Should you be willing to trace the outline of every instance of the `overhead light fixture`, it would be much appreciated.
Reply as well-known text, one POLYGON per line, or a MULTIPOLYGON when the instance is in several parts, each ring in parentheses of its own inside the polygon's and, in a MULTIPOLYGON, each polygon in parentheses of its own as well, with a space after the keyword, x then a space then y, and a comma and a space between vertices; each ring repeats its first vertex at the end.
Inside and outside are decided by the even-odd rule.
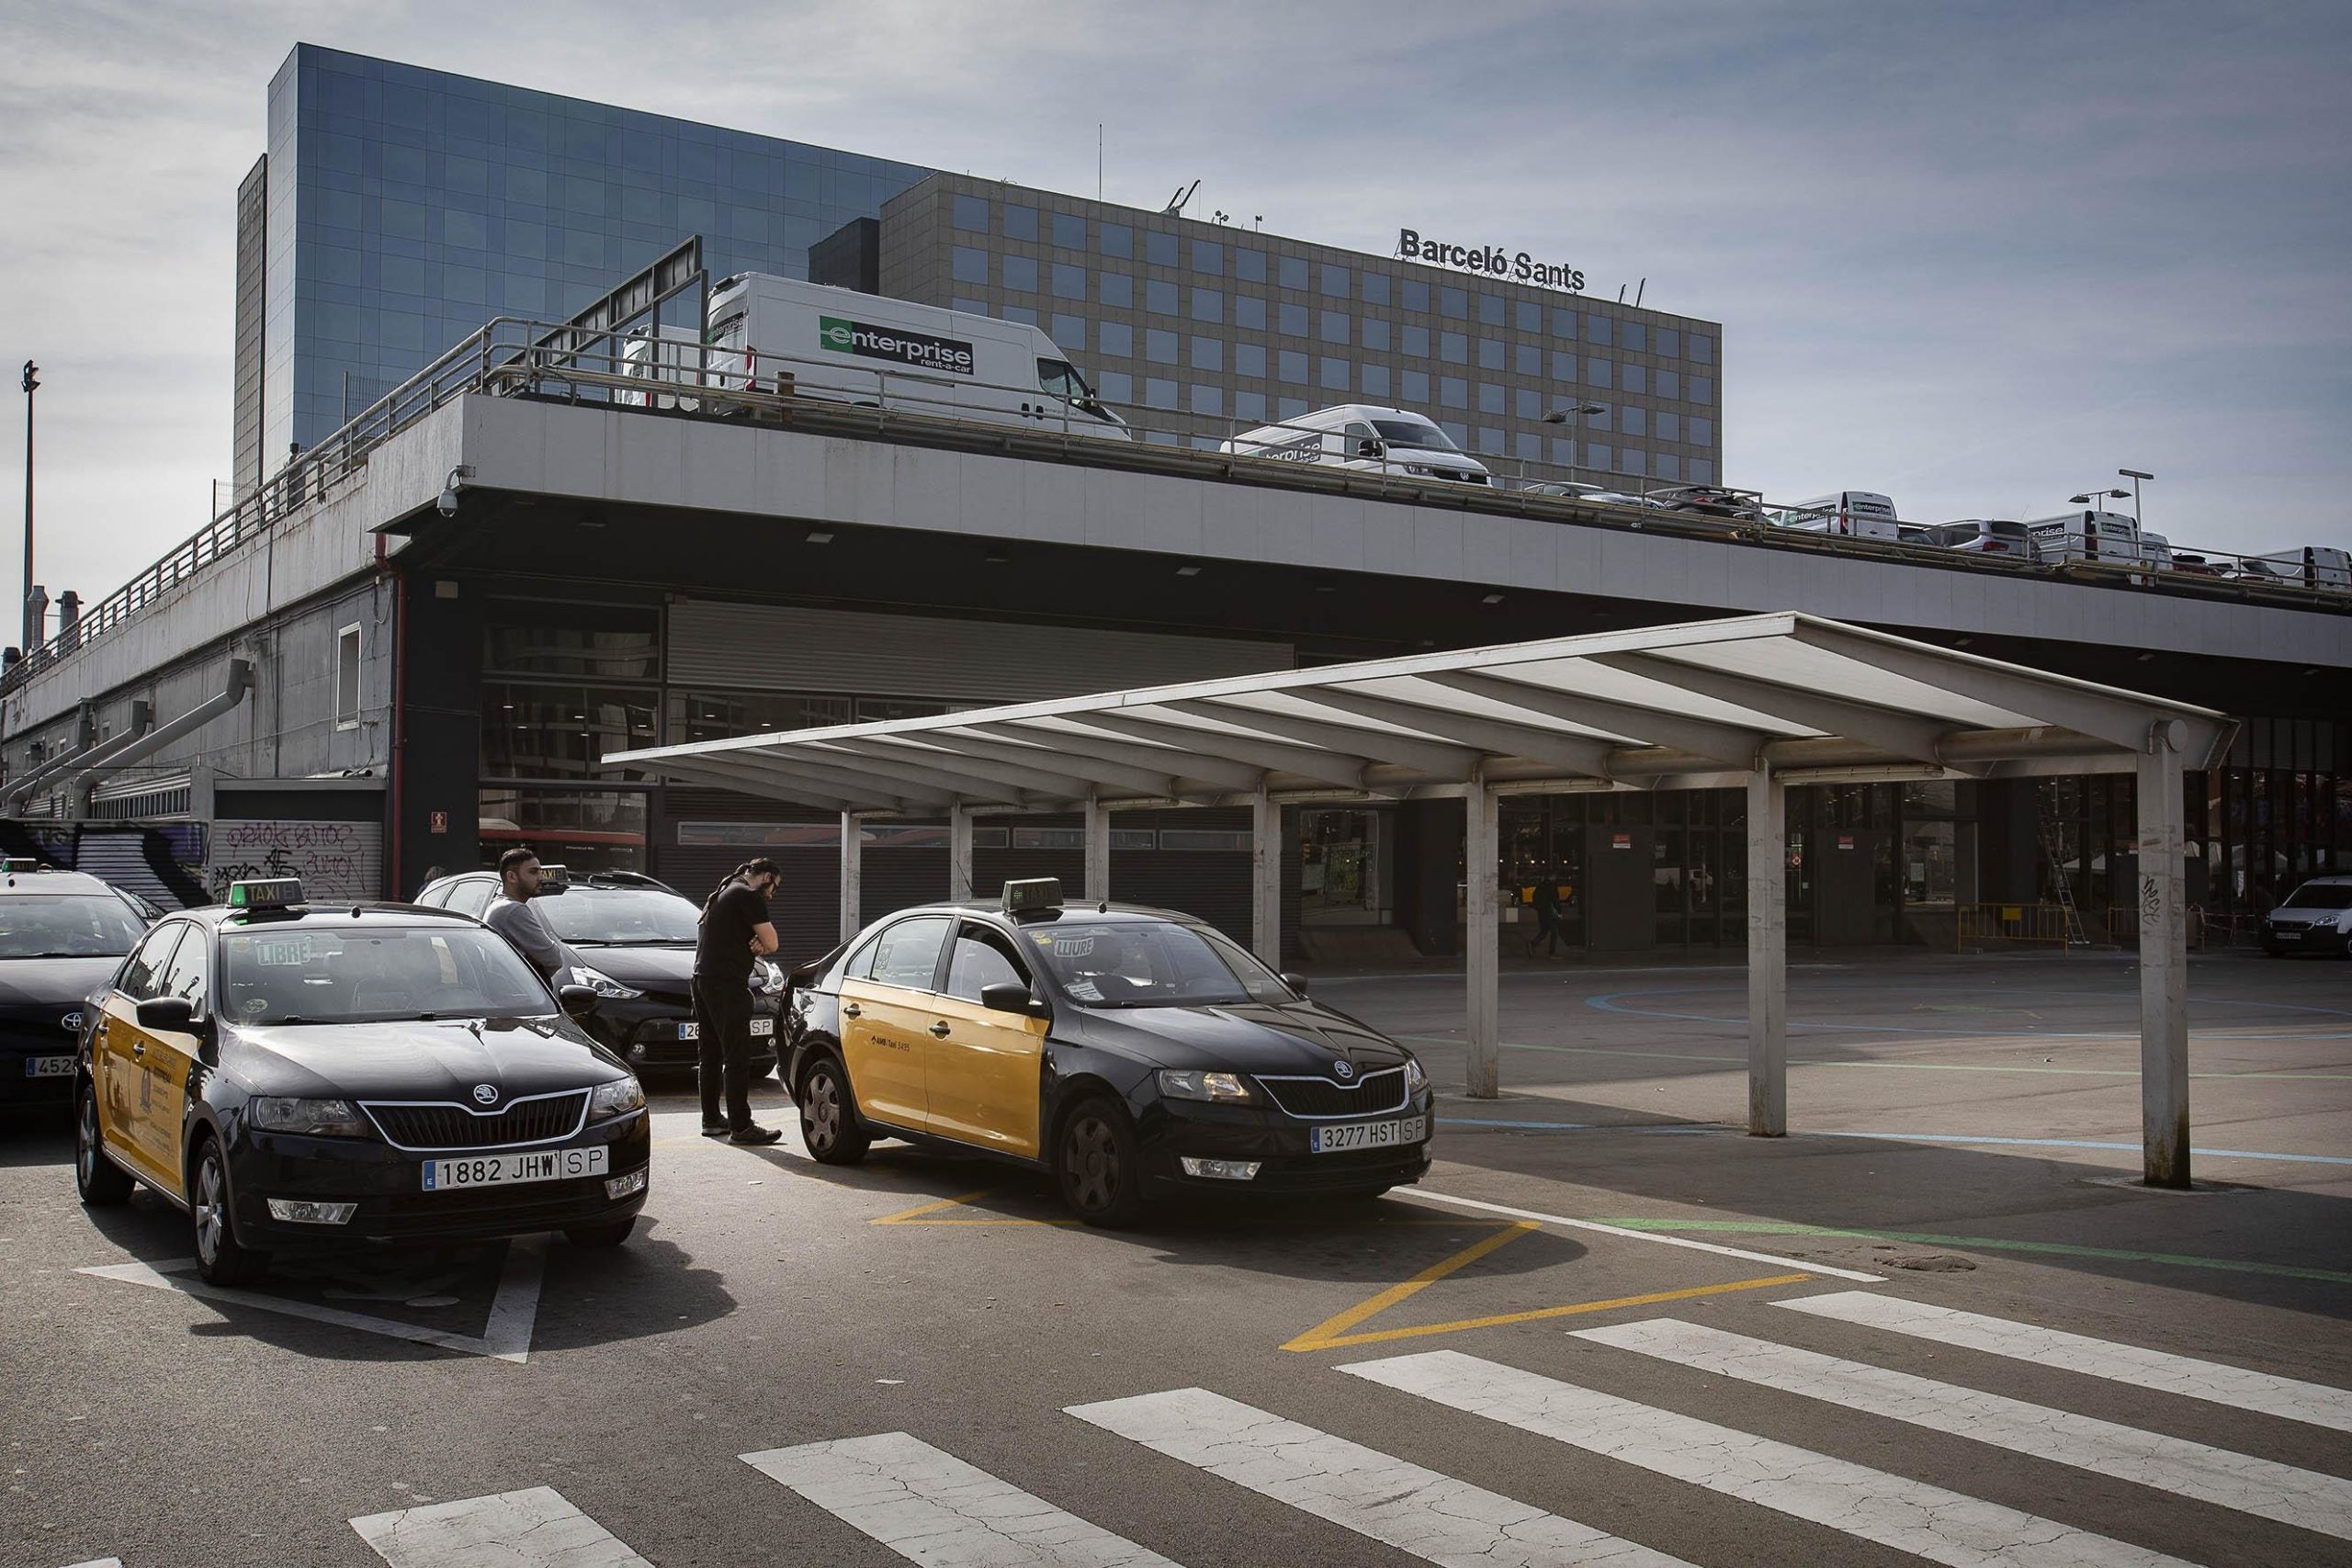
POLYGON ((1176 575, 1186 578, 1194 577, 1200 574, 1201 569, 1198 565, 1189 565, 1180 566, 1176 570, 1176 575))
POLYGON ((1336 592, 1339 587, 1335 582, 1326 582, 1315 583, 1314 592, 1325 594, 1336 592))
POLYGON ((985 564, 997 565, 1009 564, 1011 558, 1006 554, 998 552, 986 554, 983 558, 985 564))
POLYGON ((1498 592, 1491 592, 1483 596, 1481 603, 1486 605, 1494 605, 1502 603, 1505 596, 1498 592))
POLYGON ((2143 651, 2137 656, 2137 662, 2146 662, 2152 660, 2154 656, 2152 651, 2143 651))
POLYGON ((1955 639, 1954 647, 1958 649, 1965 649, 1973 644, 1973 637, 1963 637, 1955 639))
POLYGON ((833 541, 834 536, 830 530, 812 530, 806 537, 806 542, 812 545, 827 545, 833 541))

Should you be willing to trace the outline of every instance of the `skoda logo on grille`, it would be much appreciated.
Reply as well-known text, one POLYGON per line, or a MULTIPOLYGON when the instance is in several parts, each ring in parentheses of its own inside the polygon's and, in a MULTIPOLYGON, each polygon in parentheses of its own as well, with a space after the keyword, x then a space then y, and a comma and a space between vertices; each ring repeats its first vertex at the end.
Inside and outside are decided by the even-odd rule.
POLYGON ((61 1027, 67 1032, 78 1033, 84 1022, 83 1014, 78 1010, 63 1014, 60 1021, 61 1027))
POLYGON ((476 1085, 472 1091, 473 1098, 480 1105, 488 1106, 494 1104, 498 1098, 498 1092, 494 1085, 484 1083, 476 1085))
POLYGON ((1333 1069, 1337 1077, 1343 1081, 1351 1079, 1355 1075, 1356 1070, 1352 1063, 1344 1059, 1338 1059, 1333 1062, 1333 1069))

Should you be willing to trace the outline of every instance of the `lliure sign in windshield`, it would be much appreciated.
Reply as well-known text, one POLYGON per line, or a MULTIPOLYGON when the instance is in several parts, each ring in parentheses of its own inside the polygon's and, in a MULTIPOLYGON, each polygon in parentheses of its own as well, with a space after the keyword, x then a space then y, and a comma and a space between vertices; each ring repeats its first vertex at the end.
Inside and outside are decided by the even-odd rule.
POLYGON ((1400 229, 1396 253, 1400 257, 1573 292, 1580 292, 1586 284, 1582 271, 1568 266, 1538 262, 1526 251, 1507 253, 1498 247, 1467 245, 1424 238, 1417 230, 1400 229))

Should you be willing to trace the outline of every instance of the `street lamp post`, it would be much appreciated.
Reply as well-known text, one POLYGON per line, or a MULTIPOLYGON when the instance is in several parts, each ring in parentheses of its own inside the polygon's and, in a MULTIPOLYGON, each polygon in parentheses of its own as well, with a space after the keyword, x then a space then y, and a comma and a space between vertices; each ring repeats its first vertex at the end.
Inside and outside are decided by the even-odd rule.
MULTIPOLYGON (((1596 403, 1582 403, 1548 412, 1541 417, 1544 423, 1567 425, 1572 432, 1577 426, 1570 421, 1586 416, 1600 414, 1607 412, 1605 406, 1596 403)), ((1572 482, 1577 470, 1577 441, 1572 433, 1569 437, 1569 461, 1566 466, 1572 482)))
POLYGON ((37 365, 28 358, 22 367, 22 389, 27 397, 26 412, 25 506, 23 578, 23 621, 21 648, 28 657, 39 646, 40 627, 33 624, 32 600, 34 563, 34 395, 39 385, 37 365))
MULTIPOLYGON (((2132 492, 2118 488, 2111 488, 2104 490, 2091 489, 2069 497, 2070 503, 2078 505, 2092 504, 2106 499, 2132 499, 2132 492)), ((2137 525, 2136 509, 2135 504, 2135 529, 2137 525)))
POLYGON ((2140 470, 2118 469, 2119 476, 2132 479, 2133 482, 2132 494, 2134 509, 2133 514, 2135 529, 2142 527, 2140 485, 2143 480, 2152 480, 2155 476, 2151 473, 2140 470))

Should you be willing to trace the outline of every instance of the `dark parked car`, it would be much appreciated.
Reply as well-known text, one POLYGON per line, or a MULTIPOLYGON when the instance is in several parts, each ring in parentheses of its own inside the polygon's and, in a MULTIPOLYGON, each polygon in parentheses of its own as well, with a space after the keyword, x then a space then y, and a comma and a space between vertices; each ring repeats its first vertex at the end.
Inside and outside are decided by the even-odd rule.
POLYGON ((0 1107, 20 1104, 66 1105, 72 1098, 74 1054, 86 998, 102 987, 146 930, 151 908, 93 875, 11 864, 0 876, 0 1107))
MULTIPOLYGON (((598 873, 576 878, 550 866, 545 890, 533 904, 557 936, 578 953, 583 965, 568 978, 595 991, 600 1006, 584 1022, 591 1033, 647 1077, 694 1072, 700 1058, 689 983, 701 908, 657 880, 631 873, 598 873)), ((752 1073, 762 1077, 775 1066, 775 1040, 786 986, 785 970, 764 958, 753 964, 752 1073)), ((427 886, 416 901, 428 907, 449 908, 478 919, 500 891, 496 874, 480 871, 445 878, 427 886)))

